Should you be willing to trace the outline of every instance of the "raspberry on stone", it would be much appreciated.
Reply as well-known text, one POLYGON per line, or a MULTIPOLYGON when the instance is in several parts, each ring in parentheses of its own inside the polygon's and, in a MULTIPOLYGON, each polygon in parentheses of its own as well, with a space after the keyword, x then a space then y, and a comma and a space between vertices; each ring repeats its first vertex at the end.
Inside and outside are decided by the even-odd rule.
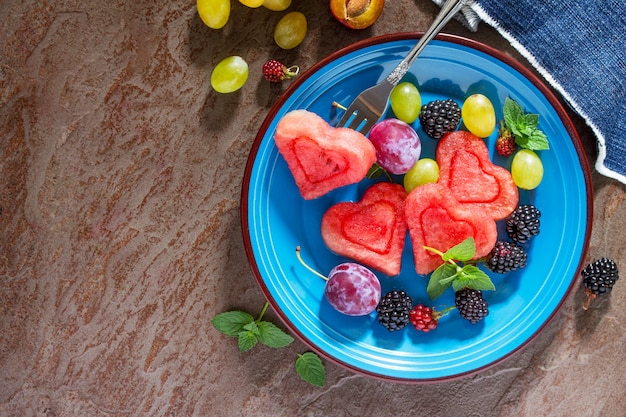
POLYGON ((286 79, 292 78, 299 73, 299 67, 297 66, 287 67, 275 59, 271 59, 264 64, 262 69, 263 75, 265 79, 271 82, 280 82, 286 79))
POLYGON ((491 251, 486 260, 486 266, 492 271, 496 273, 505 273, 520 269, 525 267, 527 262, 527 254, 522 247, 510 242, 502 241, 497 241, 494 247, 491 251))
POLYGON ((461 118, 461 110, 458 104, 452 99, 434 100, 422 106, 419 117, 422 128, 429 136, 435 139, 439 139, 449 132, 456 130, 461 118))
POLYGON ((395 331, 403 329, 410 321, 410 312, 413 308, 412 304, 413 302, 411 297, 403 290, 392 290, 384 295, 376 308, 378 322, 390 331, 395 331))
POLYGON ((525 243, 533 237, 539 234, 540 230, 540 222, 541 212, 533 204, 519 205, 505 220, 505 225, 507 234, 512 240, 521 244, 525 243))
POLYGON ((608 258, 604 257, 588 264, 581 272, 582 279, 588 299, 586 304, 583 308, 586 310, 589 306, 591 301, 599 295, 610 294, 615 283, 619 278, 619 272, 616 263, 608 258))
POLYGON ((455 304, 461 316, 472 324, 476 324, 485 318, 489 314, 488 305, 483 296, 481 291, 468 288, 464 288, 455 293, 455 304))

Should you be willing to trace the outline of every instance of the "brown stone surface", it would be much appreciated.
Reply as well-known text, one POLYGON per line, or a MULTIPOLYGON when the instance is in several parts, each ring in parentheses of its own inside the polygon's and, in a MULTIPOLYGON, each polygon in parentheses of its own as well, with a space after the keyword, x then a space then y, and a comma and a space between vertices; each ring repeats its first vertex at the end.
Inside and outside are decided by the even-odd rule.
MULTIPOLYGON (((271 85, 260 78, 261 65, 271 57, 304 69, 342 46, 376 34, 425 29, 438 9, 429 1, 388 1, 381 19, 370 30, 350 31, 331 18, 326 1, 294 1, 291 7, 308 15, 309 31, 303 45, 291 51, 281 51, 272 41, 273 27, 282 13, 249 9, 233 0, 231 21, 221 30, 212 30, 201 24, 193 1, 58 1, 0 3, 0 138, 0 416, 350 416, 396 415, 472 416, 622 416, 625 408, 626 358, 625 342, 626 284, 618 284, 613 294, 583 313, 581 290, 572 294, 554 320, 524 349, 491 369, 465 379, 429 385, 400 385, 368 379, 327 362, 327 386, 318 389, 301 381, 292 368, 296 355, 308 349, 299 341, 279 352, 261 346, 240 355, 233 340, 219 334, 209 322, 219 312, 239 307, 256 314, 265 300, 248 267, 241 238, 239 202, 244 165, 256 131, 285 85, 271 85), (240 93, 217 95, 209 85, 211 69, 223 56, 241 54, 250 64, 250 79, 240 93)), ((588 260, 608 255, 626 267, 626 187, 593 172, 594 218, 588 260)), ((453 21, 445 29, 493 45, 524 62, 502 38, 484 24, 473 34, 453 21)), ((572 113, 593 166, 596 157, 593 133, 572 113)), ((268 319, 278 320, 270 310, 268 319)))

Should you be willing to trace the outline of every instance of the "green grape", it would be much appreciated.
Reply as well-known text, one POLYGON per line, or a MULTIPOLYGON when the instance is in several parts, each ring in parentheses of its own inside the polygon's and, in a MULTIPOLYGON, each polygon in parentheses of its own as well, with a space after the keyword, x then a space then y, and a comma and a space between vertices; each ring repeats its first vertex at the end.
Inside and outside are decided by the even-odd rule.
POLYGON ((496 125, 496 119, 494 107, 489 99, 485 96, 481 94, 473 94, 467 98, 463 104, 461 109, 463 122, 466 128, 475 135, 482 138, 488 137, 494 130, 496 125))
POLYGON ((537 187, 542 180, 544 171, 542 162, 538 155, 530 149, 522 149, 517 152, 513 158, 511 168, 512 179, 519 188, 527 190, 531 190, 537 187))
POLYGON ((218 93, 231 93, 241 88, 247 80, 248 76, 248 65, 244 59, 238 56, 231 56, 224 59, 216 65, 211 75, 211 85, 218 93))
POLYGON ((241 3, 246 6, 252 8, 257 8, 261 6, 263 4, 264 0, 239 0, 240 2, 241 3))
POLYGON ((275 11, 282 11, 287 9, 291 4, 291 0, 264 0, 262 6, 270 10, 275 11))
POLYGON ((283 16, 276 25, 274 35, 274 40, 279 47, 286 50, 294 48, 302 42, 307 32, 307 21, 305 15, 300 12, 290 12, 283 16))
POLYGON ((407 193, 409 193, 417 187, 424 184, 437 182, 439 178, 439 166, 435 160, 428 158, 422 158, 416 162, 412 168, 404 175, 404 187, 407 193))
POLYGON ((228 22, 230 15, 230 0, 197 0, 197 11, 202 21, 209 27, 215 29, 220 29, 228 22))
POLYGON ((390 95, 390 102, 393 112, 398 119, 410 124, 414 122, 419 115, 421 107, 421 96, 416 86, 409 82, 403 82, 394 87, 390 95))

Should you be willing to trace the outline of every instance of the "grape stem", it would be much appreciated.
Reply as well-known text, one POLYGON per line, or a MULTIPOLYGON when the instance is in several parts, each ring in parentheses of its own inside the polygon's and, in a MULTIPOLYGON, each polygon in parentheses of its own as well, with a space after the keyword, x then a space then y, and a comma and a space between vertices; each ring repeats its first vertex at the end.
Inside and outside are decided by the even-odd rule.
POLYGON ((328 277, 325 276, 315 270, 305 263, 301 256, 301 251, 300 246, 296 246, 296 255, 301 264, 311 272, 314 274, 318 276, 326 281, 328 281, 328 277))

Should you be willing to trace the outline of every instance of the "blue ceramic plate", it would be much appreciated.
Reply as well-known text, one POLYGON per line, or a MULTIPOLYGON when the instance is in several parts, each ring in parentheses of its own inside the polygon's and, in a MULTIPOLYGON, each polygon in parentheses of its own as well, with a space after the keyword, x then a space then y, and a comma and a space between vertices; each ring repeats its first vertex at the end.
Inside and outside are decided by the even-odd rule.
MULTIPOLYGON (((392 334, 376 322, 375 312, 366 317, 347 317, 333 310, 323 297, 324 281, 306 270, 295 257, 295 246, 301 246, 303 256, 310 265, 325 274, 334 266, 347 260, 330 252, 320 236, 320 220, 330 205, 343 201, 357 201, 372 182, 367 179, 356 185, 344 187, 312 201, 302 199, 288 167, 274 144, 273 137, 277 122, 290 110, 306 109, 335 124, 339 112, 330 105, 334 101, 348 105, 359 92, 383 79, 411 48, 419 35, 406 33, 369 39, 338 51, 298 77, 272 109, 256 137, 246 168, 242 194, 242 227, 248 259, 262 290, 286 326, 313 349, 330 360, 363 374, 384 379, 411 382, 433 381, 457 377, 481 370, 512 354, 536 335, 556 312, 572 288, 586 251, 591 225, 591 190, 589 169, 579 138, 559 102, 535 76, 519 64, 490 47, 463 38, 441 35, 426 48, 404 79, 418 85, 424 103, 440 98, 452 98, 461 104, 466 96, 479 91, 491 99, 500 121, 506 96, 518 101, 526 111, 540 114, 540 127, 548 136, 552 149, 540 152, 545 171, 543 182, 533 191, 520 191, 520 203, 533 203, 542 211, 541 233, 526 245, 530 262, 524 270, 504 275, 491 274, 497 290, 484 293, 491 312, 480 324, 471 325, 454 310, 440 320, 438 329, 429 333, 418 332, 410 326, 392 334)), ((427 277, 415 274, 410 240, 407 235, 401 274, 394 279, 379 275, 384 292, 395 288, 406 290, 414 301, 433 305, 440 310, 455 303, 452 289, 431 303, 426 294, 427 277)), ((434 157, 436 143, 420 130, 419 121, 414 125, 422 140, 422 157, 434 157)), ((511 158, 501 158, 494 152, 495 134, 486 140, 495 163, 510 168, 511 158)))

